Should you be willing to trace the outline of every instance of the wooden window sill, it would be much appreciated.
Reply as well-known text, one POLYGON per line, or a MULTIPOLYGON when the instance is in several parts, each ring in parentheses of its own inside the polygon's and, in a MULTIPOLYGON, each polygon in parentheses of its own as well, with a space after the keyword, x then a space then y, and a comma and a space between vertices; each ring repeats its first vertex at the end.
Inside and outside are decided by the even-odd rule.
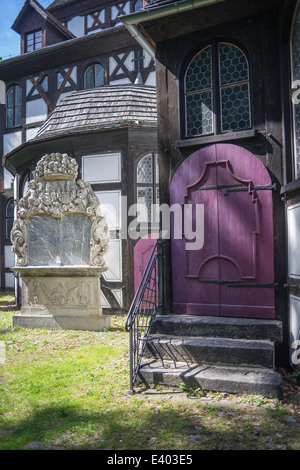
POLYGON ((259 134, 257 130, 251 129, 251 130, 232 132, 222 134, 206 136, 192 138, 181 140, 175 142, 175 148, 185 148, 192 147, 209 144, 214 143, 221 143, 229 141, 238 140, 242 140, 256 138, 259 134))

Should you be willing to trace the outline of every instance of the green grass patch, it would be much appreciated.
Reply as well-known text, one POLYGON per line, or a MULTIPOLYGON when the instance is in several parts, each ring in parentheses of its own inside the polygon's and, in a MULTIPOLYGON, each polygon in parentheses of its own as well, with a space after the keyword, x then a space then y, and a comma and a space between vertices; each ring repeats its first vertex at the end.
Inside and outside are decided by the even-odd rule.
POLYGON ((12 311, 0 312, 0 340, 5 342, 5 361, 0 367, 0 450, 43 449, 173 450, 232 449, 300 449, 300 428, 287 422, 287 417, 296 417, 299 423, 300 410, 299 389, 291 380, 285 400, 281 401, 252 396, 235 396, 190 389, 183 385, 177 389, 166 389, 160 386, 149 390, 138 386, 134 395, 128 394, 129 381, 128 333, 124 331, 124 317, 112 317, 111 329, 101 332, 25 329, 12 327, 12 311))

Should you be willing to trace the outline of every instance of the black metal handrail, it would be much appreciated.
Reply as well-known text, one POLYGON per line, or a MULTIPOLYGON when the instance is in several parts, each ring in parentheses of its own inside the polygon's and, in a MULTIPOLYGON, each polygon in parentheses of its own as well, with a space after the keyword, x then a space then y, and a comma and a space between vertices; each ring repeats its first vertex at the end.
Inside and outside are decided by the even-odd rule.
POLYGON ((133 386, 136 380, 146 344, 149 337, 152 325, 157 313, 162 305, 161 292, 161 281, 162 245, 162 240, 158 239, 153 248, 146 267, 128 313, 125 324, 125 328, 129 333, 130 374, 130 392, 133 393, 133 386))

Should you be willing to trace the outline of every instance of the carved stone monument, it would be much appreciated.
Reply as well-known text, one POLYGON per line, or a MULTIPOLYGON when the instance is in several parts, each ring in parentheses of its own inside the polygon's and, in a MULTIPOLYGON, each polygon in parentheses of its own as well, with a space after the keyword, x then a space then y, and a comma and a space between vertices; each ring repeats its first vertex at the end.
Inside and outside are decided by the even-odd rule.
POLYGON ((20 274, 22 279, 22 303, 21 314, 14 315, 12 324, 25 327, 36 328, 75 329, 98 331, 110 325, 110 317, 102 314, 100 288, 100 275, 105 269, 103 257, 108 248, 109 234, 105 218, 101 215, 100 204, 89 183, 77 180, 78 168, 77 161, 66 154, 53 153, 45 155, 38 163, 36 169, 36 180, 29 183, 27 192, 19 202, 18 216, 14 223, 11 235, 13 250, 16 256, 16 266, 11 270, 20 274))

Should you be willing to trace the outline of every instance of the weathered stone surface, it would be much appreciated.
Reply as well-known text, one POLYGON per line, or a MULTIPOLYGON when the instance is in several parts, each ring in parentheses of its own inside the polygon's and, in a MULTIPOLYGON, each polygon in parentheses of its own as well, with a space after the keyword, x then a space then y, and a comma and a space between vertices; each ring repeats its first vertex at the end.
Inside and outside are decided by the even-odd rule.
POLYGON ((184 363, 164 362, 152 360, 141 365, 138 376, 138 381, 147 384, 160 384, 168 386, 177 386, 182 383, 192 388, 201 388, 205 390, 232 393, 261 395, 266 397, 275 398, 282 398, 283 391, 282 386, 282 379, 279 373, 267 370, 244 369, 241 367, 236 368, 220 367, 204 364, 191 364, 188 366, 184 363))
POLYGON ((176 335, 179 330, 181 336, 223 337, 223 338, 267 340, 280 343, 282 340, 282 322, 275 320, 259 319, 203 316, 187 315, 174 315, 158 315, 153 325, 152 333, 176 335))
POLYGON ((16 266, 34 265, 87 264, 104 266, 103 256, 108 249, 109 235, 108 227, 105 218, 101 215, 100 203, 90 184, 81 180, 75 181, 77 174, 77 162, 65 154, 44 155, 36 167, 37 181, 30 181, 27 192, 19 202, 18 216, 14 223, 11 235, 13 250, 16 255, 16 266), (87 250, 89 250, 89 255, 87 258, 87 250), (65 259, 61 258, 63 253, 65 259))
POLYGON ((110 318, 102 315, 100 276, 105 269, 103 256, 108 249, 109 233, 105 218, 101 215, 100 204, 89 183, 79 180, 75 182, 78 166, 74 159, 65 154, 52 154, 43 156, 36 168, 37 182, 30 181, 26 195, 19 202, 18 217, 14 223, 11 237, 17 260, 17 266, 11 269, 22 276, 22 303, 21 314, 13 317, 14 325, 33 328, 55 328, 93 330, 97 331, 109 326, 110 318))
POLYGON ((90 219, 83 214, 77 213, 71 213, 63 216, 62 218, 58 219, 46 214, 36 215, 30 218, 28 224, 28 244, 29 250, 28 262, 30 266, 81 265, 89 265, 90 259, 90 251, 91 223, 90 219))

